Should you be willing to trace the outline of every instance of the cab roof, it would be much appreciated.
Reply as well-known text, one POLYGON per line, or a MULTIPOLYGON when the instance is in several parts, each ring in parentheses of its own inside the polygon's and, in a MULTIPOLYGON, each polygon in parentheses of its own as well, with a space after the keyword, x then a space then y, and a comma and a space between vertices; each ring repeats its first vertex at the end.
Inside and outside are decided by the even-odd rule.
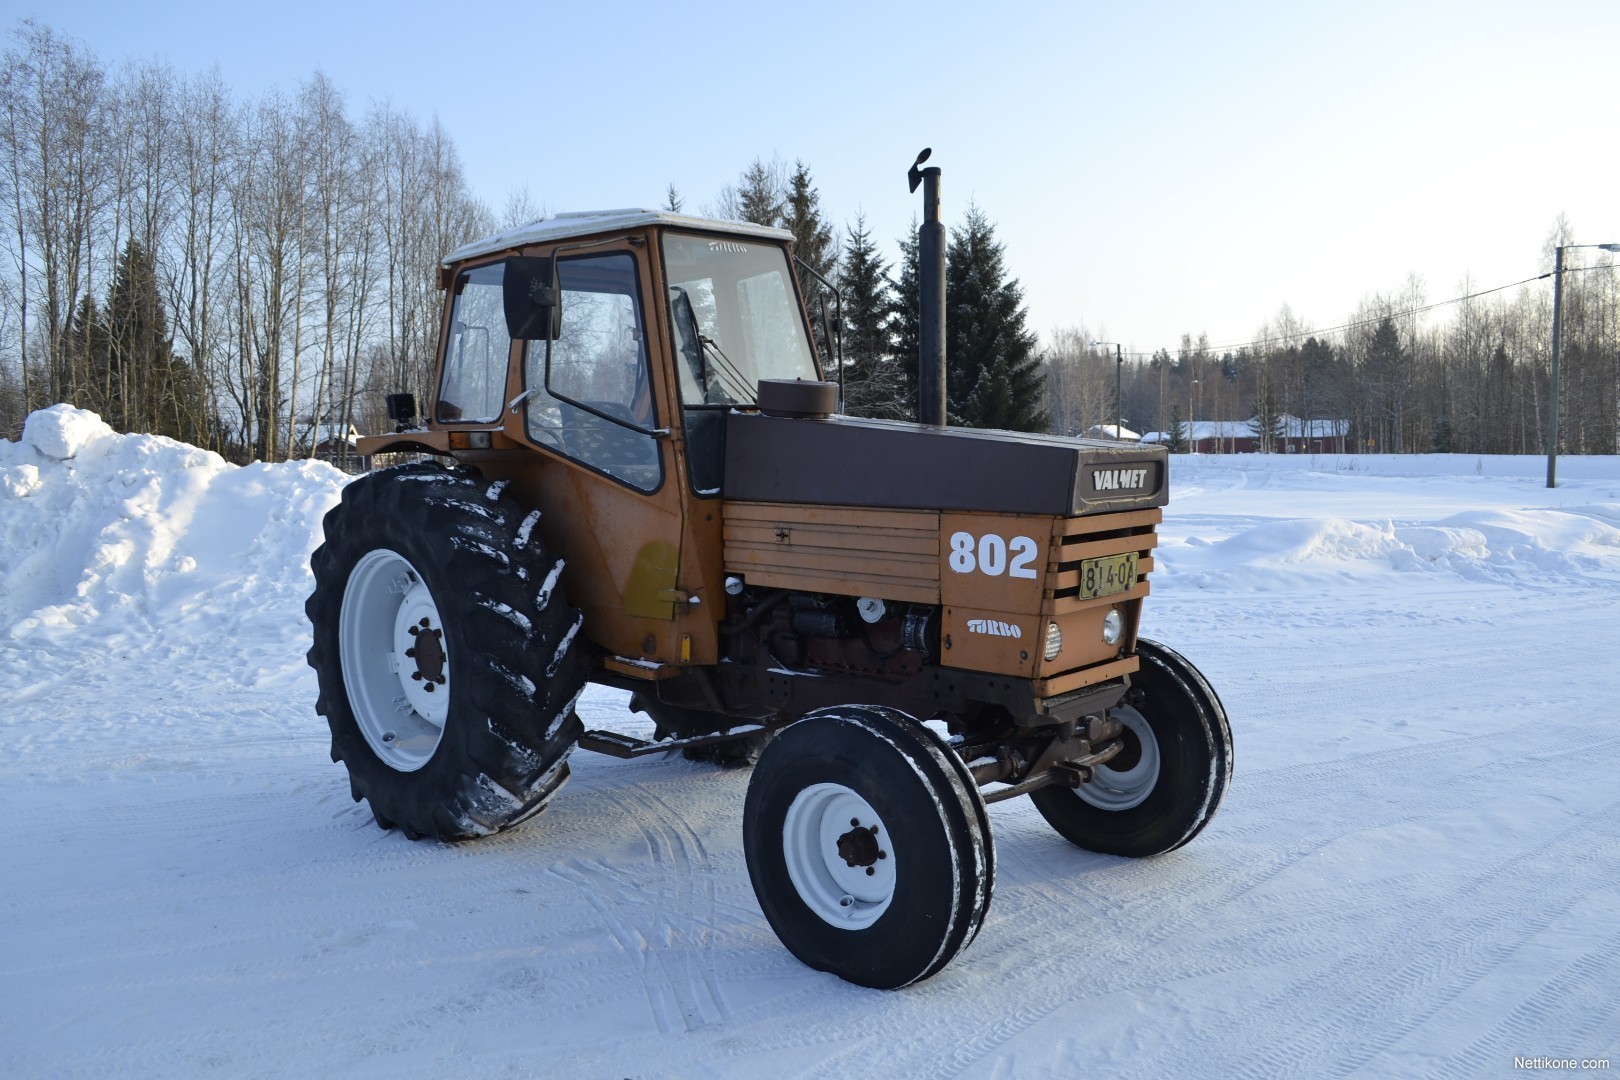
POLYGON ((448 266, 472 258, 518 247, 613 232, 635 230, 656 225, 716 232, 775 240, 793 240, 792 232, 745 222, 711 220, 660 210, 630 208, 613 210, 560 213, 462 245, 445 256, 442 264, 448 266))

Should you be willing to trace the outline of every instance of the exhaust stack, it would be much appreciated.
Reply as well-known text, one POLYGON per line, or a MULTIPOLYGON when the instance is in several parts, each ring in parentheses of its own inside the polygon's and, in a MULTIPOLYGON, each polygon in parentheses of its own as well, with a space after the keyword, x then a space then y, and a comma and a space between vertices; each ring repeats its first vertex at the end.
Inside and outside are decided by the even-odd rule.
POLYGON ((911 193, 915 193, 920 182, 924 190, 924 215, 918 236, 919 255, 920 345, 918 386, 919 390, 918 421, 924 425, 946 427, 945 282, 946 243, 945 228, 940 219, 939 167, 919 168, 931 155, 931 148, 924 148, 908 172, 911 193))

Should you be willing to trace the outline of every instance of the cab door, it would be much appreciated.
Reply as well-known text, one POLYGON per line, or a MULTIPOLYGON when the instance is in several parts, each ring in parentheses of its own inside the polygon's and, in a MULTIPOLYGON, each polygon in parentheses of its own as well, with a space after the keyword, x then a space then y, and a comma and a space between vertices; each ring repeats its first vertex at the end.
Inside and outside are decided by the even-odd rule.
POLYGON ((683 523, 682 486, 677 476, 668 387, 659 366, 646 310, 651 280, 644 250, 625 239, 570 253, 536 249, 532 254, 555 256, 562 303, 561 323, 554 340, 511 341, 512 366, 505 429, 534 452, 493 467, 480 463, 488 475, 508 480, 524 503, 540 511, 531 525, 561 559, 560 579, 571 603, 585 614, 583 634, 614 655, 640 661, 677 664, 683 658, 681 616, 690 596, 680 588, 683 523))

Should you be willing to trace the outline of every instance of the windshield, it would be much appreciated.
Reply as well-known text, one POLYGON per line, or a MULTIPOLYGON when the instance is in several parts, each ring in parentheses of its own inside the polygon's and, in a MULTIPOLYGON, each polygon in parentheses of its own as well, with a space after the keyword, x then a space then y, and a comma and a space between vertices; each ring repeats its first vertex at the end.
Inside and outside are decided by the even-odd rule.
POLYGON ((777 244, 747 239, 665 233, 663 247, 668 301, 677 350, 682 401, 688 405, 753 404, 760 379, 819 379, 784 247, 777 244))

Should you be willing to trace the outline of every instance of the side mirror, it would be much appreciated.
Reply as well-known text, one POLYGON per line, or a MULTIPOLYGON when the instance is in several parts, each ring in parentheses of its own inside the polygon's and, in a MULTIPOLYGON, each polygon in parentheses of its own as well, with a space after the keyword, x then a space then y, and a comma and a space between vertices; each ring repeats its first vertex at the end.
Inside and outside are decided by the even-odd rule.
POLYGON ((554 260, 549 258, 524 256, 509 256, 504 263, 503 290, 504 311, 509 337, 519 340, 554 340, 560 336, 562 315, 562 296, 554 260))
POLYGON ((408 393, 396 393, 385 395, 388 418, 396 423, 396 430, 403 432, 414 424, 417 412, 414 394, 408 393))

